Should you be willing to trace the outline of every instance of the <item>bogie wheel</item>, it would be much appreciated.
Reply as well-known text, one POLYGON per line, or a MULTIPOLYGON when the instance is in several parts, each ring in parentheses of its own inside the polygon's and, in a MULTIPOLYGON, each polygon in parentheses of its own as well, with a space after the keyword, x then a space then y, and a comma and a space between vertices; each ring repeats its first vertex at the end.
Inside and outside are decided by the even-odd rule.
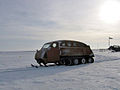
POLYGON ((81 64, 86 64, 86 62, 87 62, 85 58, 82 58, 81 60, 81 64))
POLYGON ((93 63, 94 61, 95 60, 91 57, 89 58, 88 59, 88 63, 93 63))
POLYGON ((78 60, 77 58, 73 60, 73 64, 76 65, 80 64, 79 63, 79 58, 78 60))
POLYGON ((66 59, 65 61, 65 65, 69 66, 72 65, 72 60, 70 59, 66 59))

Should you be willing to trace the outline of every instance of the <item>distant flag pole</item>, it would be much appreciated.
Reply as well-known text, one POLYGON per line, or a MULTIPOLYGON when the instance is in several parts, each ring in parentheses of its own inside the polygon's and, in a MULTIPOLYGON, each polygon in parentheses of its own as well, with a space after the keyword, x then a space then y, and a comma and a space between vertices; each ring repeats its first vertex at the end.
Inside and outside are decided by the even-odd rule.
POLYGON ((111 44, 110 41, 112 39, 114 38, 110 37, 109 37, 108 46, 110 47, 111 44))

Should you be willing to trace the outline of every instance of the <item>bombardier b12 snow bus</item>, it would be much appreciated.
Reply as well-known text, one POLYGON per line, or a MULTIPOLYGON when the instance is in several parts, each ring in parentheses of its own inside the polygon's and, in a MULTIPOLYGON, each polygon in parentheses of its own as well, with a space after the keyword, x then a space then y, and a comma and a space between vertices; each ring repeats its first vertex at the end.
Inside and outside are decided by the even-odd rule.
POLYGON ((41 65, 42 62, 46 67, 47 62, 48 63, 54 63, 60 65, 76 65, 80 64, 93 63, 94 61, 94 55, 89 45, 87 45, 84 43, 78 41, 68 40, 57 40, 59 41, 54 41, 46 43, 45 43, 41 49, 36 51, 35 58, 35 59, 37 62, 37 63, 41 65))

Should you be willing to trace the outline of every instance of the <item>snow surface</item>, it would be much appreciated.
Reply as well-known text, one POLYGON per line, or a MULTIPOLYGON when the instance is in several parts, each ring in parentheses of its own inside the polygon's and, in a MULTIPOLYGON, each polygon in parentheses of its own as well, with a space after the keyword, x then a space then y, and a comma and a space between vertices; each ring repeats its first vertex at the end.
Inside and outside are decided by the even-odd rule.
POLYGON ((94 50, 95 58, 95 63, 91 64, 84 64, 72 66, 64 66, 49 65, 49 67, 46 67, 34 68, 30 66, 31 63, 36 64, 37 64, 35 60, 34 61, 34 56, 35 52, 0 52, 0 90, 120 90, 120 52, 114 52, 104 51, 94 50))

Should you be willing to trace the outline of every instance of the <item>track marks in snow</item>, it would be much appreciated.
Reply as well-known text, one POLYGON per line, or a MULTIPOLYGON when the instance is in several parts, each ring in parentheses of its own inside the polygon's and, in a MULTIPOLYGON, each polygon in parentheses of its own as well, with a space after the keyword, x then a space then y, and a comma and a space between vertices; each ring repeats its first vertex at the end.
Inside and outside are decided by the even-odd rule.
POLYGON ((55 82, 72 82, 76 80, 74 79, 69 78, 67 79, 61 79, 57 78, 59 79, 54 79, 55 82))
POLYGON ((82 67, 80 66, 53 66, 49 67, 45 67, 35 68, 30 67, 22 68, 8 69, 7 71, 7 69, 0 72, 0 77, 4 77, 5 78, 0 78, 0 81, 5 82, 9 82, 17 80, 26 79, 30 79, 36 77, 36 78, 39 77, 46 77, 61 73, 62 73, 76 69, 82 67))
POLYGON ((120 60, 120 58, 114 56, 112 57, 101 55, 95 55, 95 63, 99 63, 103 62, 114 61, 120 60))
POLYGON ((47 84, 43 81, 39 81, 41 80, 37 81, 38 80, 34 81, 31 83, 38 84, 47 84))

